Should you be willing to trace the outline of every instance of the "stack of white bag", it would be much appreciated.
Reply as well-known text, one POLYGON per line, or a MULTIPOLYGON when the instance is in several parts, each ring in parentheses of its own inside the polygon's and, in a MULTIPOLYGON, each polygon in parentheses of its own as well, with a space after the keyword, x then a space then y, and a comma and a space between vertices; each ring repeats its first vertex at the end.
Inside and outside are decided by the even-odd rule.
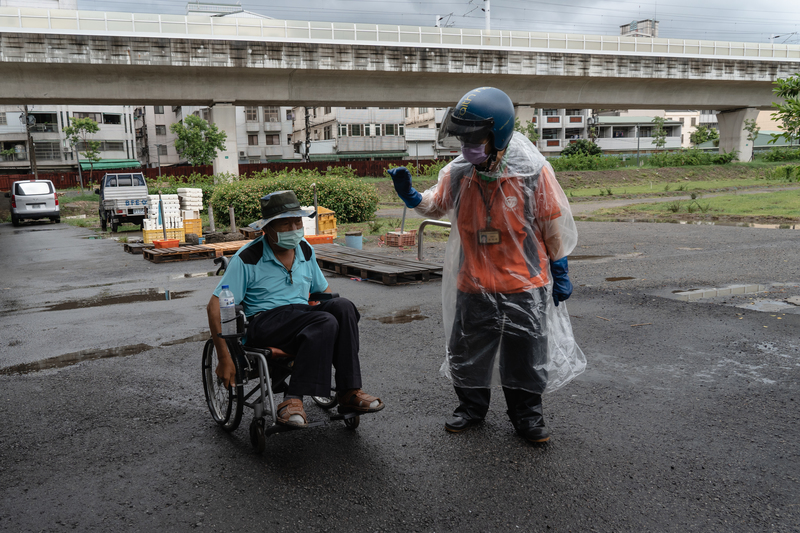
POLYGON ((184 219, 200 219, 200 213, 203 209, 203 193, 201 188, 178 188, 177 192, 180 199, 180 207, 184 219))
POLYGON ((163 224, 159 224, 159 195, 148 195, 148 217, 144 222, 144 230, 174 229, 183 227, 183 221, 181 217, 180 201, 177 194, 161 194, 161 200, 163 215, 163 224))

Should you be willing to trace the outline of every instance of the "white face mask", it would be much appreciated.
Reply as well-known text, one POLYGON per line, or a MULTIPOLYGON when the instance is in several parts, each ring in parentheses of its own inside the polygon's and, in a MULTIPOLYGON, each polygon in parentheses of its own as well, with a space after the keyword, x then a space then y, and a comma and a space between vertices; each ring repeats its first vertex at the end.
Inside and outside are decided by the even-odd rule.
POLYGON ((282 232, 276 232, 277 237, 276 244, 280 247, 290 250, 296 248, 304 237, 304 228, 299 228, 301 229, 282 232))

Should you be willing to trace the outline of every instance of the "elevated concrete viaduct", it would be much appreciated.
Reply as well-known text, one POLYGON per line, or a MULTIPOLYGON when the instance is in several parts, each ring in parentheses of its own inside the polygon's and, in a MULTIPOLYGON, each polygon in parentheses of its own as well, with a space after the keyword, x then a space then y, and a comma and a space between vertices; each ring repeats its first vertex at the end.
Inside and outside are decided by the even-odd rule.
MULTIPOLYGON (((743 160, 750 158, 742 130, 743 119, 773 104, 772 82, 800 71, 800 46, 478 30, 182 16, 0 8, 0 104, 100 104, 215 105, 214 121, 232 124, 233 105, 370 106, 451 106, 470 88, 489 84, 504 89, 516 104, 560 108, 622 108, 713 109, 724 111, 719 118, 722 150, 738 149, 743 160)), ((219 169, 233 171, 233 163, 219 169)))

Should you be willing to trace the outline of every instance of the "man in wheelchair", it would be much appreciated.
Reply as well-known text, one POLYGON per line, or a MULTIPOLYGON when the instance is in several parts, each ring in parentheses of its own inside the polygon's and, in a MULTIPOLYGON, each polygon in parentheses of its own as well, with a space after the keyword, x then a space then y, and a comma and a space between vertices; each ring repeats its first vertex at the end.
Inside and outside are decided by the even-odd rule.
POLYGON ((330 288, 316 261, 313 249, 303 238, 304 232, 301 217, 314 215, 312 210, 303 210, 293 190, 272 192, 260 199, 262 218, 250 226, 263 231, 263 235, 244 247, 232 258, 207 307, 210 330, 219 360, 216 373, 227 387, 235 384, 235 367, 224 338, 219 337, 221 326, 219 296, 223 285, 228 285, 234 295, 236 304, 242 304, 249 323, 246 334, 246 345, 259 348, 273 347, 295 356, 289 387, 277 409, 277 422, 289 426, 306 427, 309 423, 303 407, 303 396, 331 396, 331 368, 335 369, 335 386, 340 407, 358 412, 374 412, 383 409, 385 405, 379 398, 366 394, 361 388, 358 323, 360 315, 354 304, 345 298, 334 298, 309 306, 309 294, 317 292, 330 292, 330 288))

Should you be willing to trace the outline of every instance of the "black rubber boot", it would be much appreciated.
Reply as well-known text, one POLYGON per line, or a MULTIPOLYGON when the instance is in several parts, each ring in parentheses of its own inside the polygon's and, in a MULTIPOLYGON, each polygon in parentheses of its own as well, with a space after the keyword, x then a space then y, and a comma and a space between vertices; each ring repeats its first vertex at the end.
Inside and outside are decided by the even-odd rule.
POLYGON ((545 426, 542 404, 541 395, 518 389, 512 389, 503 387, 508 409, 507 413, 518 435, 532 443, 539 444, 549 441, 550 436, 545 426))
POLYGON ((463 431, 482 422, 485 417, 488 410, 490 399, 490 389, 476 388, 466 388, 454 387, 459 400, 459 405, 455 410, 452 416, 445 423, 445 430, 455 433, 463 431))

